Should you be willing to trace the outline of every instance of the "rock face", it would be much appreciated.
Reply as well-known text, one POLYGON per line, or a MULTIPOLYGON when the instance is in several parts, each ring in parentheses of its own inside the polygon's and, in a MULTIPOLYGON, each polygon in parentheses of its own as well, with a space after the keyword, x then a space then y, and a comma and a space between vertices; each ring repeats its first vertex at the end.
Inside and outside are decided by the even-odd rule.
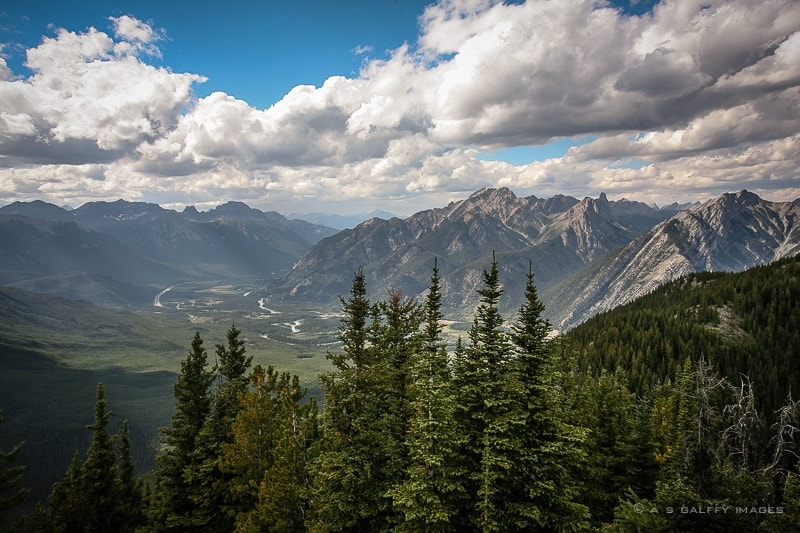
POLYGON ((753 193, 742 191, 727 194, 689 210, 680 212, 649 230, 629 244, 601 266, 583 277, 580 290, 572 294, 572 305, 566 308, 560 326, 567 329, 592 315, 631 301, 664 283, 689 273, 703 271, 741 271, 754 266, 800 253, 800 205, 797 201, 780 203, 765 201, 753 193))
POLYGON ((479 190, 467 199, 441 208, 420 212, 405 219, 372 219, 321 241, 302 256, 282 283, 273 287, 276 295, 287 294, 289 298, 330 303, 349 290, 354 272, 362 267, 373 297, 383 298, 388 287, 400 288, 407 296, 417 296, 427 288, 434 259, 438 260, 442 282, 443 302, 451 308, 469 308, 475 300, 475 289, 481 284, 483 268, 487 268, 493 252, 497 255, 504 278, 508 308, 518 307, 529 263, 533 263, 539 287, 546 289, 581 271, 589 264, 624 246, 641 233, 641 227, 649 228, 670 216, 672 212, 629 201, 611 202, 604 196, 579 200, 566 196, 541 199, 534 196, 518 197, 507 188, 479 190))

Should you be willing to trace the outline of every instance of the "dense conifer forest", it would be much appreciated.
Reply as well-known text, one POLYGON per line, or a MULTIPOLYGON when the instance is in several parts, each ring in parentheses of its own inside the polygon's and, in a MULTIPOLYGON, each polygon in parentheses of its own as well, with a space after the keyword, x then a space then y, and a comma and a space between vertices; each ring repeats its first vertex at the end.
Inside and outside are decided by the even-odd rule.
MULTIPOLYGON (((270 531, 278 532, 377 531, 666 531, 800 531, 800 490, 795 442, 800 406, 793 398, 800 376, 800 261, 797 257, 737 274, 696 274, 664 286, 641 300, 597 317, 561 336, 553 335, 530 270, 527 275, 524 304, 511 318, 501 315, 503 287, 496 259, 485 270, 472 326, 452 347, 444 332, 438 267, 434 265, 426 297, 419 303, 391 290, 384 301, 369 301, 363 272, 355 273, 349 294, 342 298, 341 349, 328 355, 334 369, 322 376, 323 402, 319 407, 295 375, 253 364, 235 325, 210 355, 197 332, 174 383, 175 411, 164 430, 154 472, 135 479, 127 424, 116 434, 109 433, 110 410, 102 383, 98 386, 89 449, 76 455, 46 501, 14 526, 17 531, 270 531)), ((0 453, 0 514, 25 497, 17 448, 0 453)))

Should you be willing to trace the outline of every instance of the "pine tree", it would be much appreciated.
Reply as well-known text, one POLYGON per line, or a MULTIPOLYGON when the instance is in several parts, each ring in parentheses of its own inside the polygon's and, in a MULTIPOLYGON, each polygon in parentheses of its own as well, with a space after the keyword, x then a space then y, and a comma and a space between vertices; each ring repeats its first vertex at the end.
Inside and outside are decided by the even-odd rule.
POLYGON ((156 461, 155 482, 149 510, 149 524, 155 531, 172 530, 185 531, 191 529, 191 519, 195 506, 189 498, 189 494, 194 492, 186 478, 186 474, 196 459, 194 452, 199 434, 210 412, 211 399, 209 391, 215 377, 214 373, 208 368, 208 358, 200 333, 196 332, 191 344, 192 348, 186 358, 181 361, 181 371, 173 387, 176 404, 170 427, 162 429, 165 440, 156 461))
POLYGON ((420 346, 411 354, 410 369, 410 398, 411 416, 406 437, 409 459, 404 479, 392 492, 394 506, 403 516, 403 521, 398 527, 398 531, 421 532, 437 532, 454 531, 457 517, 466 495, 461 484, 464 475, 463 466, 459 464, 457 453, 460 436, 454 420, 455 400, 445 342, 442 338, 442 315, 438 265, 434 264, 433 272, 423 311, 425 325, 420 346))
POLYGON ((507 334, 503 329, 504 320, 499 311, 499 304, 503 291, 499 281, 497 259, 493 256, 490 271, 484 270, 482 287, 477 290, 480 300, 469 336, 470 341, 454 368, 458 407, 457 416, 466 441, 462 451, 462 461, 471 474, 463 485, 475 499, 474 508, 467 511, 472 527, 486 532, 507 530, 512 527, 506 504, 512 495, 513 487, 509 482, 514 464, 514 444, 511 437, 520 422, 511 398, 507 381, 510 377, 509 366, 512 355, 512 347, 507 334))
POLYGON ((65 474, 54 484, 49 496, 47 508, 36 513, 36 530, 51 531, 55 533, 75 533, 88 531, 89 522, 86 510, 90 503, 83 490, 84 470, 80 454, 77 449, 65 474))
POLYGON ((317 424, 317 403, 312 397, 308 402, 302 403, 307 391, 301 388, 299 378, 294 375, 289 381, 289 373, 283 373, 280 380, 281 385, 275 397, 277 410, 272 428, 264 428, 264 432, 271 434, 273 443, 271 461, 266 465, 257 487, 257 500, 251 512, 236 516, 236 526, 238 531, 257 531, 294 532, 305 531, 305 520, 308 509, 311 483, 309 468, 319 436, 317 424))
POLYGON ((312 473, 315 480, 313 494, 313 516, 309 528, 313 531, 336 531, 347 530, 382 531, 389 527, 391 499, 388 495, 383 476, 385 453, 382 441, 384 437, 379 428, 384 407, 378 401, 382 394, 381 367, 377 350, 368 341, 376 311, 368 300, 363 272, 359 270, 355 275, 349 298, 341 298, 344 317, 340 326, 341 352, 327 355, 337 370, 319 376, 326 399, 322 420, 323 437, 319 454, 314 462, 312 473))
POLYGON ((529 531, 577 530, 584 526, 589 513, 585 507, 576 503, 577 493, 572 477, 581 459, 582 432, 560 420, 558 415, 553 380, 557 373, 553 348, 548 340, 551 329, 550 323, 544 317, 544 304, 539 300, 531 264, 527 277, 524 302, 520 309, 517 322, 513 325, 511 338, 516 352, 510 377, 505 383, 510 386, 506 393, 515 402, 512 418, 514 468, 509 477, 516 490, 509 491, 507 506, 514 529, 529 531))
POLYGON ((409 459, 409 453, 406 442, 411 416, 411 404, 408 393, 410 382, 410 363, 413 353, 419 350, 420 307, 413 299, 404 299, 400 290, 389 289, 389 300, 376 305, 369 337, 376 360, 372 374, 372 387, 376 393, 376 404, 381 406, 376 419, 375 429, 380 436, 379 479, 386 497, 383 503, 387 524, 397 524, 401 519, 400 513, 394 509, 388 493, 403 480, 409 459))
POLYGON ((241 407, 240 399, 247 387, 247 371, 252 361, 252 357, 246 357, 245 341, 239 338, 241 330, 232 325, 227 334, 227 345, 216 344, 217 367, 217 386, 211 401, 210 411, 197 437, 190 464, 185 471, 185 478, 189 484, 188 496, 194 507, 191 523, 193 527, 211 531, 227 531, 233 527, 235 510, 232 506, 233 499, 228 486, 229 477, 221 471, 219 461, 224 445, 233 441, 232 425, 241 407))
MULTIPOLYGON (((7 452, 0 450, 0 526, 7 516, 10 509, 20 504, 25 498, 29 492, 29 489, 19 488, 25 470, 25 466, 11 466, 17 459, 22 449, 24 443, 20 443, 7 452)), ((3 420, 2 411, 0 411, 0 424, 3 420)))
POLYGON ((279 374, 272 366, 265 368, 258 364, 251 373, 251 390, 244 394, 241 400, 241 409, 232 426, 233 442, 223 444, 223 453, 220 459, 220 466, 223 472, 232 476, 229 485, 233 502, 239 514, 246 513, 252 510, 256 503, 260 484, 264 478, 266 470, 274 464, 280 424, 283 392, 288 386, 289 374, 279 374))
POLYGON ((143 524, 145 520, 143 501, 143 492, 142 485, 136 480, 134 471, 135 467, 131 453, 130 433, 129 424, 125 419, 118 436, 119 444, 118 457, 119 495, 118 503, 120 518, 118 531, 135 531, 137 527, 143 524))
POLYGON ((121 521, 118 505, 118 501, 120 494, 120 488, 117 477, 116 454, 114 447, 114 438, 108 430, 111 414, 106 408, 105 392, 103 384, 99 383, 97 389, 97 393, 94 411, 94 423, 86 427, 94 432, 82 471, 81 487, 87 506, 83 511, 86 515, 86 527, 91 531, 107 531, 118 530, 121 521))

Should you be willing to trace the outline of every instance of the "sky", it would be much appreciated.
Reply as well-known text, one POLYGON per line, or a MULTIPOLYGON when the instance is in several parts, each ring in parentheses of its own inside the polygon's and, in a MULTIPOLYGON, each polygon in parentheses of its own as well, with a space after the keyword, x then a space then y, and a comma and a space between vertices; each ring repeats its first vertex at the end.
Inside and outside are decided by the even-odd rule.
POLYGON ((229 1, 144 0, 84 1, 19 0, 0 4, 0 204, 37 200, 76 207, 90 201, 123 199, 156 203, 175 210, 191 204, 202 210, 231 200, 282 213, 365 213, 377 209, 405 215, 458 200, 483 187, 508 187, 518 195, 627 198, 661 205, 706 199, 745 188, 776 202, 800 198, 800 2, 793 0, 538 0, 507 2, 481 0, 229 1))

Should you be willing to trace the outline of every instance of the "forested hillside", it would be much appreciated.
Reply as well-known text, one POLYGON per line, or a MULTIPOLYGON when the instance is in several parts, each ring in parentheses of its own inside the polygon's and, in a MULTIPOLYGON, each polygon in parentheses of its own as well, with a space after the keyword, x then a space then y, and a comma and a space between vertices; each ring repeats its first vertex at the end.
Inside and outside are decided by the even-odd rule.
POLYGON ((322 375, 323 407, 306 395, 298 377, 252 364, 235 326, 210 357, 198 332, 174 386, 176 409, 163 437, 154 472, 142 480, 132 480, 127 426, 110 436, 103 386, 99 386, 89 451, 78 454, 45 503, 17 526, 24 531, 498 531, 794 531, 800 529, 800 495, 795 438, 800 406, 790 395, 798 382, 792 355, 797 353, 799 259, 790 259, 744 273, 692 275, 618 311, 604 314, 562 337, 552 337, 531 269, 527 272, 523 306, 511 317, 501 315, 504 287, 496 259, 484 271, 472 328, 449 350, 443 331, 439 270, 435 265, 423 301, 418 302, 392 290, 385 301, 370 302, 363 271, 356 272, 348 297, 342 298, 341 349, 327 354, 334 369, 322 375))
POLYGON ((716 366, 720 374, 737 385, 742 377, 747 377, 758 393, 759 414, 767 417, 781 406, 790 392, 800 390, 800 258, 797 256, 739 273, 696 273, 664 286, 632 303, 597 316, 572 330, 566 335, 571 347, 579 352, 582 369, 596 374, 602 369, 609 371, 622 370, 632 391, 639 395, 647 395, 660 383, 675 379, 686 358, 696 361, 702 357, 716 366))

